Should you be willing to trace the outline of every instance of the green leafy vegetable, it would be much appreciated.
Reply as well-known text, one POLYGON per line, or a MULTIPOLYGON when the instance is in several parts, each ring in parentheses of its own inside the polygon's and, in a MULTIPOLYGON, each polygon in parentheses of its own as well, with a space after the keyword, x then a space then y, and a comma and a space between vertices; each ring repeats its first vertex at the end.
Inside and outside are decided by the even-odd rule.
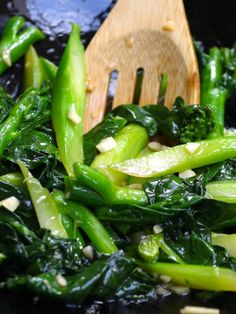
POLYGON ((49 120, 50 112, 50 90, 49 86, 44 85, 41 89, 28 89, 18 100, 16 104, 12 107, 6 120, 3 121, 0 125, 0 156, 2 155, 8 144, 12 141, 28 132, 46 122, 49 120))
POLYGON ((133 122, 141 124, 147 131, 150 136, 152 136, 156 135, 157 131, 157 123, 154 117, 151 116, 145 109, 145 107, 141 107, 136 105, 130 104, 125 105, 119 106, 112 111, 111 114, 117 116, 124 118, 129 123, 133 122))
POLYGON ((84 162, 86 165, 90 165, 96 156, 98 152, 96 145, 100 143, 104 138, 115 136, 125 125, 127 121, 125 119, 118 117, 114 117, 110 114, 108 114, 102 122, 97 125, 84 135, 83 140, 83 145, 85 158, 84 162))
POLYGON ((159 132, 164 135, 178 143, 184 143, 198 141, 206 139, 208 135, 213 128, 214 122, 211 111, 208 107, 204 107, 196 105, 185 105, 183 99, 178 96, 175 102, 171 111, 167 108, 161 105, 156 105, 158 106, 150 105, 143 108, 156 119, 159 132))

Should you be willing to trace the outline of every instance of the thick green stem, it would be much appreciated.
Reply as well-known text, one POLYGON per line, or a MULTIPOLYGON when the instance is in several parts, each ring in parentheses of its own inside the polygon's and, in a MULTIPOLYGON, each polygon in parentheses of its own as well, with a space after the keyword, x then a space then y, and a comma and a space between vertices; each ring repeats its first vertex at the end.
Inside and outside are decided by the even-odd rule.
POLYGON ((215 47, 210 49, 209 54, 209 61, 203 69, 201 89, 201 104, 209 106, 213 112, 215 124, 215 126, 209 137, 210 138, 221 136, 224 134, 224 120, 225 104, 229 94, 227 89, 220 85, 220 80, 222 79, 223 71, 223 62, 220 48, 215 47))
POLYGON ((48 80, 50 80, 52 84, 54 82, 58 68, 54 63, 45 58, 41 57, 39 57, 40 62, 42 67, 43 67, 44 73, 44 74, 48 80))
POLYGON ((0 75, 4 73, 7 69, 21 57, 22 57, 31 45, 36 42, 45 38, 45 36, 38 28, 33 26, 27 27, 20 33, 18 34, 23 25, 24 25, 25 21, 23 17, 12 17, 8 22, 3 32, 2 37, 0 43, 0 75))
POLYGON ((131 159, 121 163, 113 164, 111 168, 135 177, 153 177, 178 172, 182 172, 188 169, 198 168, 203 166, 208 165, 231 158, 236 157, 236 135, 232 136, 224 137, 218 139, 201 141, 172 147, 162 151, 154 153, 148 156, 137 159, 131 159))
POLYGON ((74 165, 74 171, 77 181, 83 185, 87 186, 92 189, 99 193, 103 198, 104 200, 108 201, 108 202, 112 200, 114 196, 114 187, 112 183, 107 176, 87 166, 77 163, 75 164, 74 165))
MULTIPOLYGON (((60 219, 67 233, 68 237, 72 239, 76 239, 79 244, 79 245, 82 250, 84 246, 85 248, 85 242, 81 234, 75 221, 66 213, 65 212, 64 208, 61 207, 60 204, 57 204, 57 207, 60 215, 60 219)), ((54 197, 53 193, 52 196, 54 197)), ((56 203, 56 200, 55 201, 56 203)))
POLYGON ((158 234, 154 234, 146 236, 140 243, 138 247, 138 251, 141 257, 146 261, 151 262, 155 262, 157 259, 159 255, 159 249, 162 249, 171 260, 180 264, 184 264, 184 263, 180 256, 173 251, 173 249, 167 245, 165 241, 162 233, 158 234))
POLYGON ((23 181, 24 179, 21 173, 19 172, 12 172, 14 173, 10 173, 0 176, 0 181, 2 181, 19 187, 23 187, 23 181))
POLYGON ((107 176, 85 165, 80 164, 76 163, 78 164, 74 164, 74 171, 76 176, 76 180, 70 180, 70 178, 66 178, 66 193, 75 197, 80 195, 85 202, 85 204, 90 204, 86 202, 86 197, 81 196, 84 195, 83 186, 88 187, 93 190, 92 197, 92 201, 94 205, 114 205, 129 204, 142 205, 147 204, 147 199, 146 195, 144 191, 120 187, 116 186, 111 182, 107 176), (97 204, 94 204, 94 200, 98 202, 97 204), (98 198, 100 194, 102 198, 98 198), (96 191, 99 195, 95 194, 96 191), (82 187, 78 186, 82 185, 82 187))
POLYGON ((65 177, 65 195, 67 199, 71 199, 72 200, 77 201, 88 206, 97 206, 104 205, 104 200, 101 195, 100 195, 89 187, 80 185, 76 179, 69 177, 65 177))
POLYGON ((33 46, 31 46, 26 53, 25 56, 24 70, 23 77, 23 91, 30 87, 34 87, 37 88, 41 87, 43 80, 45 79, 42 66, 40 62, 39 57, 36 51, 33 46))
POLYGON ((107 167, 114 163, 121 162, 128 159, 136 157, 140 151, 144 148, 147 143, 148 139, 148 135, 144 127, 133 123, 126 126, 115 136, 115 140, 117 145, 115 148, 110 151, 103 153, 99 154, 94 160, 90 166, 98 170, 107 175, 114 184, 119 185, 124 181, 126 175, 113 170, 107 167))
POLYGON ((32 45, 28 50, 25 56, 25 60, 23 78, 23 90, 25 90, 30 87, 34 87, 37 88, 41 87, 43 81, 49 80, 53 85, 55 79, 58 68, 56 65, 47 59, 42 57, 39 57, 36 51, 32 45))
POLYGON ((199 289, 215 291, 236 291, 236 272, 229 269, 218 267, 194 265, 184 265, 168 263, 144 263, 137 260, 137 264, 143 268, 146 271, 152 274, 165 275, 170 277, 172 282, 179 285, 183 286, 187 286, 194 289, 199 289))
POLYGON ((25 166, 20 160, 18 163, 24 177, 24 181, 26 184, 32 200, 36 213, 39 223, 40 227, 51 230, 52 234, 56 236, 67 238, 67 234, 60 220, 59 214, 55 203, 51 195, 47 189, 42 187, 39 181, 31 175, 31 174, 25 166))
POLYGON ((76 24, 72 24, 72 31, 58 68, 53 88, 52 109, 52 120, 60 155, 63 163, 68 174, 73 176, 74 172, 73 165, 76 162, 83 162, 83 145, 82 141, 83 133, 83 120, 85 105, 86 90, 85 85, 85 62, 84 49, 80 39, 80 29, 76 24))
POLYGON ((236 234, 218 234, 214 233, 213 235, 212 233, 212 241, 213 245, 217 245, 223 247, 227 250, 228 250, 229 254, 235 258, 236 258, 236 234))
POLYGON ((227 203, 236 203, 236 181, 234 180, 232 180, 227 181, 219 181, 211 182, 206 185, 206 189, 205 198, 210 199, 216 200, 227 203))
POLYGON ((117 249, 112 239, 104 227, 92 212, 91 212, 85 207, 74 202, 64 199, 64 194, 59 191, 54 191, 53 196, 56 203, 60 208, 60 210, 71 217, 77 224, 87 235, 90 239, 99 252, 110 254, 113 254, 117 249))
POLYGON ((140 205, 147 205, 148 203, 148 201, 145 192, 142 190, 126 188, 127 187, 116 187, 114 197, 111 205, 133 205, 131 204, 140 205))

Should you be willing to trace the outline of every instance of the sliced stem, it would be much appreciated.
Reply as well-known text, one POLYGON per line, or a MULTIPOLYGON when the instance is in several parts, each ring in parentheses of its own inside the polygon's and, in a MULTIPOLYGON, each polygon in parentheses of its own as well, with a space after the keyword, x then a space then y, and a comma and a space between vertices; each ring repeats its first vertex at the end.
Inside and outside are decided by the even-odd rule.
POLYGON ((87 204, 97 205, 96 206, 105 204, 110 205, 118 205, 127 204, 143 205, 148 203, 146 195, 144 191, 120 187, 116 186, 111 182, 107 176, 85 165, 79 164, 78 163, 74 165, 74 171, 76 176, 76 180, 68 178, 66 180, 66 193, 70 198, 72 194, 78 201, 84 201, 86 205, 87 204), (86 187, 92 189, 91 194, 92 197, 89 201, 85 194, 86 190, 86 187), (83 198, 80 200, 78 198, 79 196, 83 198))
POLYGON ((68 238, 67 234, 60 220, 59 214, 55 203, 51 195, 47 189, 42 187, 39 181, 35 178, 32 175, 21 161, 18 161, 18 164, 21 170, 24 177, 24 181, 26 184, 32 200, 36 213, 39 223, 40 227, 51 230, 52 234, 56 236, 61 237, 68 238))
POLYGON ((228 93, 227 89, 220 85, 220 80, 222 80, 223 70, 223 65, 221 51, 218 47, 212 47, 209 52, 209 59, 206 65, 203 69, 202 77, 201 92, 201 104, 209 106, 213 112, 215 124, 215 126, 209 137, 210 138, 218 137, 223 135, 224 131, 224 118, 225 104, 228 97, 228 93))
POLYGON ((78 162, 83 162, 84 155, 83 152, 83 144, 82 140, 83 134, 83 119, 85 107, 86 90, 85 83, 85 62, 84 49, 80 37, 80 29, 78 25, 72 23, 72 30, 69 39, 62 57, 59 66, 53 86, 52 109, 52 120, 60 155, 63 163, 68 175, 74 175, 73 163, 78 162))
POLYGON ((25 55, 24 67, 23 80, 23 91, 30 87, 34 87, 37 88, 41 87, 44 78, 43 69, 40 62, 39 57, 36 51, 32 45, 28 50, 25 55))
POLYGON ((109 178, 114 184, 119 185, 126 179, 126 175, 113 170, 107 167, 114 163, 121 162, 128 159, 136 157, 140 151, 144 148, 147 143, 148 139, 148 135, 144 127, 137 124, 132 123, 124 127, 114 138, 116 142, 117 146, 110 151, 103 153, 99 154, 94 160, 90 166, 100 171, 109 177, 109 178))
POLYGON ((206 140, 177 146, 169 148, 142 158, 128 160, 121 163, 113 164, 110 168, 125 173, 132 176, 141 177, 153 177, 178 172, 182 172, 188 169, 198 168, 203 166, 208 165, 231 158, 236 157, 236 135, 232 136, 224 137, 212 140, 206 140))
POLYGON ((213 235, 212 233, 212 241, 213 245, 217 245, 223 247, 228 251, 230 255, 236 258, 236 234, 218 234, 214 233, 213 235))
POLYGON ((4 73, 7 69, 21 57, 22 57, 30 46, 34 43, 45 38, 45 36, 38 28, 34 26, 26 27, 22 32, 18 33, 23 25, 24 25, 25 21, 23 17, 12 17, 8 22, 3 32, 1 41, 0 42, 0 75, 4 73))
POLYGON ((14 173, 10 173, 0 176, 0 180, 7 183, 11 184, 18 187, 23 187, 23 181, 24 179, 21 173, 19 172, 12 172, 14 173))
POLYGON ((48 80, 52 81, 50 82, 52 83, 54 82, 58 68, 54 63, 45 58, 41 57, 39 57, 40 62, 42 67, 43 67, 44 72, 48 80))
POLYGON ((170 277, 172 282, 179 285, 183 286, 187 286, 194 289, 198 289, 216 291, 236 291, 236 272, 229 269, 219 267, 209 266, 172 264, 173 263, 150 263, 150 264, 137 261, 137 264, 140 266, 146 271, 152 274, 165 275, 170 277))
POLYGON ((54 191, 53 196, 56 203, 60 210, 72 218, 77 224, 87 235, 97 249, 99 251, 103 253, 112 254, 118 250, 113 240, 108 233, 104 227, 96 217, 91 211, 85 207, 69 200, 65 200, 63 192, 58 191, 54 191))
POLYGON ((211 182, 206 185, 206 189, 205 198, 210 199, 216 200, 227 203, 236 203, 236 181, 234 180, 232 180, 227 181, 215 181, 211 182))
POLYGON ((87 186, 92 189, 99 193, 103 198, 104 200, 108 202, 112 201, 112 200, 114 196, 114 186, 108 177, 94 169, 91 168, 85 165, 83 165, 79 163, 75 163, 74 166, 74 171, 77 181, 83 185, 87 186))

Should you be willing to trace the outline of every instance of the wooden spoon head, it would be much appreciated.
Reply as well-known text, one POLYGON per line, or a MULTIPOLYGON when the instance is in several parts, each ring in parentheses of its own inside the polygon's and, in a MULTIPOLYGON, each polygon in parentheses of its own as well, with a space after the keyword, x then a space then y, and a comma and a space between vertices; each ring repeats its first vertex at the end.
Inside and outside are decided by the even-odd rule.
POLYGON ((139 105, 153 104, 157 103, 159 94, 161 75, 168 74, 168 85, 165 100, 165 105, 171 107, 176 97, 182 96, 187 104, 195 104, 199 103, 199 80, 198 67, 193 47, 186 20, 183 20, 178 26, 170 21, 165 24, 157 23, 151 27, 145 24, 140 28, 140 24, 130 26, 119 32, 117 27, 122 25, 114 25, 114 18, 121 19, 121 15, 116 15, 106 21, 89 46, 86 51, 87 73, 88 80, 91 87, 87 96, 87 109, 85 121, 85 129, 86 131, 101 121, 106 111, 108 90, 111 72, 115 70, 118 72, 118 78, 112 108, 122 104, 133 102, 137 73, 137 69, 143 69, 144 76, 143 77, 141 93, 139 101, 139 105))

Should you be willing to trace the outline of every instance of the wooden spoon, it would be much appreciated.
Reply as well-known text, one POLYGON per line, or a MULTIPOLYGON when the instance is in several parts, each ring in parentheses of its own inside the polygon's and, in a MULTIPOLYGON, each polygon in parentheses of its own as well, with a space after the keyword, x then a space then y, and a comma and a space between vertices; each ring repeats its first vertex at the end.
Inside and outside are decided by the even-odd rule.
POLYGON ((199 78, 198 67, 196 58, 182 0, 119 0, 90 43, 86 51, 88 93, 87 98, 87 109, 85 117, 85 131, 87 131, 103 119, 106 110, 108 89, 111 71, 118 70, 118 79, 115 94, 112 105, 113 108, 121 104, 133 102, 136 79, 138 69, 143 68, 144 74, 139 104, 141 105, 157 103, 161 75, 165 73, 168 75, 168 86, 164 104, 170 108, 177 96, 182 96, 187 104, 199 104, 199 78))

